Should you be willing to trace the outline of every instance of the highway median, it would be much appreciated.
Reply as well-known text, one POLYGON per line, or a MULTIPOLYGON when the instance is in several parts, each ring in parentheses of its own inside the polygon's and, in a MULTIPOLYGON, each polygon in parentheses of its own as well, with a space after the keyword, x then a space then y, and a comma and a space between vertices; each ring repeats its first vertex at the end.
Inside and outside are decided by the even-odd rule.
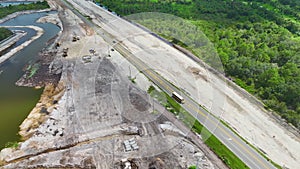
POLYGON ((159 102, 168 110, 180 119, 185 125, 190 126, 192 122, 192 131, 198 134, 202 139, 207 146, 229 167, 233 169, 249 169, 249 167, 243 162, 233 153, 219 140, 202 125, 192 116, 185 110, 182 107, 182 106, 166 93, 161 91, 161 92, 157 90, 154 86, 150 86, 148 90, 148 93, 159 102))

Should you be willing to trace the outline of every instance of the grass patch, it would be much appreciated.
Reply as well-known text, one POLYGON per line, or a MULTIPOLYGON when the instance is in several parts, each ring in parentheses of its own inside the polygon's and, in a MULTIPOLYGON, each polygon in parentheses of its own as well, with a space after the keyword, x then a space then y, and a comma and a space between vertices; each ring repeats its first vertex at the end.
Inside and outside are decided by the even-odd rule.
POLYGON ((0 42, 5 39, 13 35, 13 34, 9 29, 0 27, 0 42))
POLYGON ((16 141, 12 142, 8 142, 5 144, 5 148, 12 148, 16 149, 19 145, 20 144, 16 141))
MULTIPOLYGON (((150 86, 147 91, 147 92, 164 106, 168 110, 177 116, 180 120, 184 122, 185 125, 192 127, 192 130, 196 133, 200 134, 203 140, 205 140, 204 142, 212 151, 216 153, 221 160, 228 166, 232 169, 249 169, 249 167, 243 162, 232 152, 211 133, 202 125, 191 115, 181 107, 182 106, 171 97, 164 92, 159 92, 154 86, 150 86)), ((260 151, 257 148, 250 144, 236 132, 230 128, 230 126, 223 121, 221 119, 221 123, 223 124, 232 131, 244 141, 253 148, 266 159, 272 163, 276 168, 281 169, 282 169, 282 167, 269 159, 269 158, 260 151)))
POLYGON ((37 64, 32 65, 34 66, 28 66, 27 71, 29 71, 29 74, 27 78, 28 79, 34 76, 38 70, 39 69, 39 65, 37 64))
POLYGON ((128 76, 128 78, 131 82, 135 84, 136 82, 136 77, 132 77, 128 76))
POLYGON ((191 166, 187 169, 197 169, 197 167, 195 166, 191 166))
POLYGON ((220 121, 221 123, 233 132, 247 144, 255 150, 266 159, 272 163, 276 168, 281 169, 283 168, 278 164, 272 161, 262 152, 257 148, 251 144, 246 140, 242 137, 234 130, 225 122, 221 120, 220 121))

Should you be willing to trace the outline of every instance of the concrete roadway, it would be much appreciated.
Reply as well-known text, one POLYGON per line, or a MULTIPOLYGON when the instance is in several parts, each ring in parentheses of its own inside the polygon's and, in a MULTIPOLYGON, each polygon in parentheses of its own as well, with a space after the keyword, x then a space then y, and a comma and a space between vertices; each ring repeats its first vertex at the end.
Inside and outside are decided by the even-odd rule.
POLYGON ((275 168, 274 166, 247 144, 233 132, 224 125, 218 119, 213 116, 207 111, 200 106, 197 103, 182 92, 177 89, 169 82, 155 72, 144 63, 129 52, 122 46, 119 44, 117 44, 113 47, 119 52, 139 70, 141 70, 145 76, 146 76, 164 91, 170 95, 175 91, 183 96, 186 102, 181 106, 192 115, 213 134, 248 166, 254 169, 268 169, 275 168))
MULTIPOLYGON (((175 90, 178 94, 179 92, 185 100, 185 103, 181 106, 192 115, 204 126, 225 145, 238 157, 249 167, 253 169, 275 169, 277 168, 268 161, 261 155, 246 143, 232 131, 223 124, 215 117, 211 115, 208 111, 204 109, 197 103, 182 92, 177 89, 173 85, 158 74, 149 67, 142 61, 136 57, 121 44, 117 43, 118 39, 122 39, 122 37, 115 37, 109 33, 105 30, 96 26, 71 7, 72 6, 66 5, 85 22, 89 25, 93 26, 94 30, 103 37, 105 41, 114 46, 115 50, 116 50, 121 54, 131 63, 146 76, 170 96, 175 90), (116 41, 116 43, 113 42, 116 41)), ((118 17, 116 16, 107 12, 111 17, 118 17)), ((105 10, 103 9, 99 7, 99 10, 105 10)))

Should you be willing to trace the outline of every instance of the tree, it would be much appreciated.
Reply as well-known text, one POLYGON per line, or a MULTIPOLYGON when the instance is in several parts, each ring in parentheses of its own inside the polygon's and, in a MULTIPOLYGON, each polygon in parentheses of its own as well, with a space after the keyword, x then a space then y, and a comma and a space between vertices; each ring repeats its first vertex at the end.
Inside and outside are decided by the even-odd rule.
POLYGON ((197 169, 197 167, 195 166, 191 166, 187 169, 197 169))
POLYGON ((271 68, 266 70, 262 73, 262 74, 258 76, 257 87, 273 87, 279 85, 279 84, 284 82, 284 79, 281 77, 280 76, 278 72, 278 68, 274 67, 271 68))
POLYGON ((12 35, 12 33, 9 29, 5 28, 0 28, 0 41, 12 35))

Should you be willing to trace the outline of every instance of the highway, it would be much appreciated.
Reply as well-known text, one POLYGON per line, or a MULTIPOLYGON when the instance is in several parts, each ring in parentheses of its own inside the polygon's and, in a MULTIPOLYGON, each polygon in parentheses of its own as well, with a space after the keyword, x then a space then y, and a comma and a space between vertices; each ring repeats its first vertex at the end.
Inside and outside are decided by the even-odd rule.
MULTIPOLYGON (((188 96, 176 88, 169 82, 162 77, 148 66, 145 62, 141 60, 130 52, 122 43, 117 43, 123 38, 112 35, 102 28, 97 26, 93 23, 82 16, 79 12, 69 5, 65 4, 87 24, 93 27, 94 30, 100 35, 101 35, 106 42, 113 46, 113 48, 121 54, 132 64, 154 83, 161 88, 165 92, 170 95, 175 91, 181 94, 185 100, 185 103, 181 106, 192 115, 204 126, 224 144, 249 167, 253 169, 275 169, 275 167, 254 149, 246 143, 232 131, 224 125, 215 117, 211 115, 208 111, 204 109, 197 103, 188 96)), ((111 17, 117 17, 107 11, 106 12, 111 17)), ((99 7, 99 10, 105 11, 105 10, 99 7)), ((95 14, 96 17, 99 14, 95 14)))
POLYGON ((174 91, 181 94, 185 98, 185 103, 181 106, 192 115, 204 126, 212 133, 225 145, 241 159, 245 164, 251 168, 256 169, 270 169, 275 167, 257 152, 248 145, 240 138, 233 132, 224 125, 216 118, 204 109, 197 103, 193 100, 180 91, 162 77, 159 75, 138 58, 133 55, 122 46, 119 44, 117 44, 113 47, 119 52, 139 70, 146 76, 154 83, 158 86, 164 91, 171 96, 174 91))

